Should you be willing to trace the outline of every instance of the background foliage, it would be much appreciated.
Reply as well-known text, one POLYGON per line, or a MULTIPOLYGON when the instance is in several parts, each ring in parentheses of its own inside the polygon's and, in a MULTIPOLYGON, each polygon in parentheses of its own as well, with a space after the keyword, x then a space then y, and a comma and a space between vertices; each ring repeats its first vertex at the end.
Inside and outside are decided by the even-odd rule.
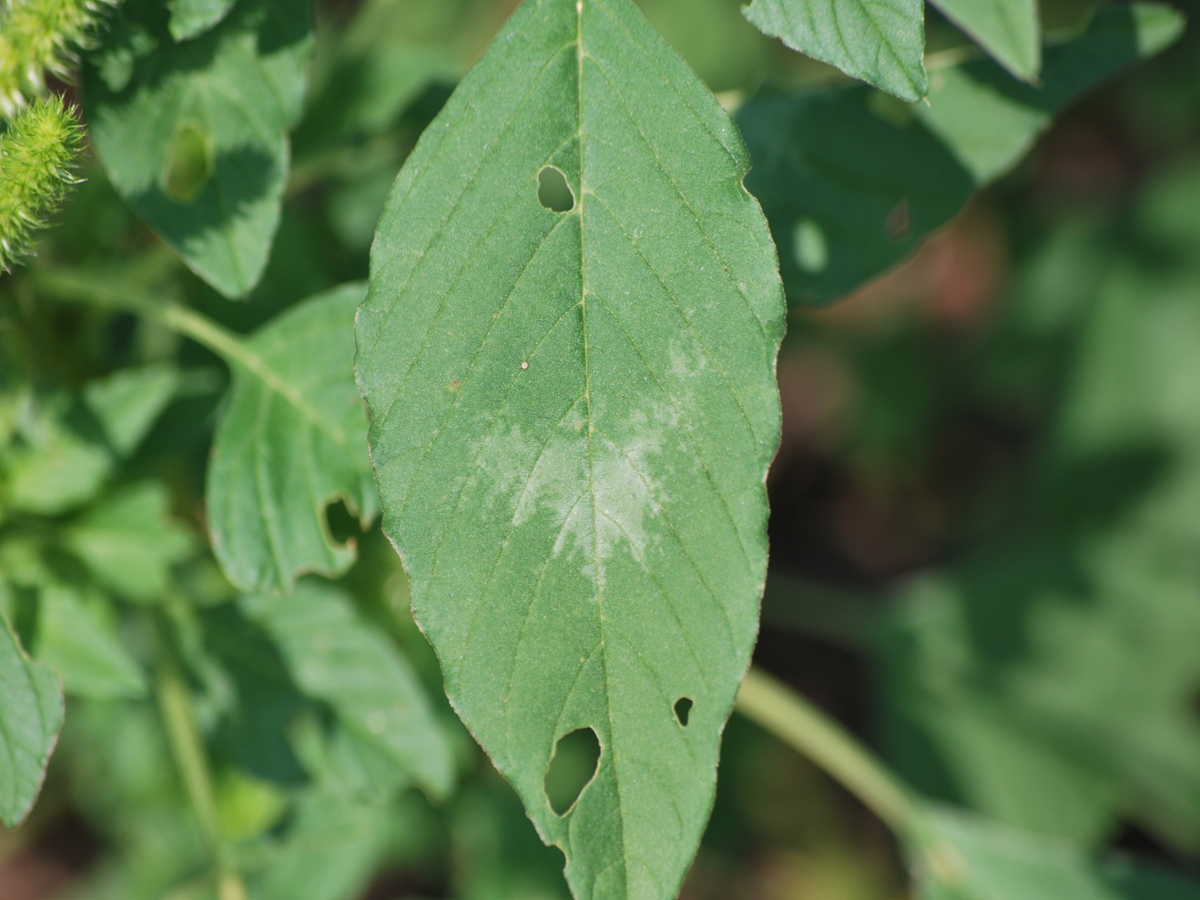
MULTIPOLYGON (((1170 900, 1200 896, 1200 154, 1200 46, 1168 7, 950 3, 894 5, 895 23, 858 28, 856 43, 809 42, 785 0, 756 0, 744 18, 736 0, 643 0, 644 13, 734 114, 755 162, 746 182, 771 221, 791 310, 779 369, 785 438, 771 473, 771 565, 756 664, 809 696, 874 748, 921 795, 985 818, 925 805, 905 845, 819 768, 737 715, 725 734, 715 810, 682 896, 691 898, 1039 900, 1170 900), (1020 12, 1007 31, 987 9, 1020 12)), ((305 5, 279 0, 128 2, 105 14, 94 37, 77 17, 64 44, 38 49, 39 65, 59 70, 80 54, 79 84, 50 83, 82 107, 90 141, 76 187, 26 266, 0 278, 0 606, 11 626, 0 633, 0 816, 15 824, 31 802, 65 710, 65 724, 40 799, 25 824, 0 832, 0 894, 7 898, 235 899, 566 898, 561 853, 543 848, 519 801, 449 710, 437 661, 410 617, 408 580, 378 527, 349 337, 377 221, 400 164, 515 6, 510 0, 381 0, 318 4, 310 31, 305 5)), ((595 762, 583 744, 563 745, 545 789, 567 805, 595 762)), ((40 192, 51 207, 65 180, 59 163, 40 192)))

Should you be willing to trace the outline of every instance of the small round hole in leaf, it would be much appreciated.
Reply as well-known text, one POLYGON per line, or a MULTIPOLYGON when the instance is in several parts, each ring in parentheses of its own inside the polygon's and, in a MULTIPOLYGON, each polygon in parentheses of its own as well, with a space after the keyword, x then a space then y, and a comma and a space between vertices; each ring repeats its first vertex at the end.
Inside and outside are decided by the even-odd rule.
POLYGON ((564 173, 556 167, 546 165, 539 173, 538 180, 539 184, 538 197, 541 204, 546 208, 554 212, 563 213, 573 210, 575 206, 575 197, 564 173))
POLYGON ((682 697, 674 704, 674 712, 676 719, 681 727, 687 727, 690 715, 694 705, 693 699, 682 697))
POLYGON ((576 802, 597 771, 601 752, 600 742, 593 728, 583 728, 563 736, 558 742, 544 781, 544 788, 550 806, 559 817, 565 815, 576 802))
POLYGON ((803 271, 814 274, 821 272, 829 265, 829 250, 824 230, 814 219, 806 218, 796 223, 793 232, 793 257, 803 271))
POLYGON ((211 152, 206 134, 196 124, 184 123, 176 131, 171 142, 163 175, 162 191, 171 199, 181 203, 192 203, 200 193, 212 172, 211 152))

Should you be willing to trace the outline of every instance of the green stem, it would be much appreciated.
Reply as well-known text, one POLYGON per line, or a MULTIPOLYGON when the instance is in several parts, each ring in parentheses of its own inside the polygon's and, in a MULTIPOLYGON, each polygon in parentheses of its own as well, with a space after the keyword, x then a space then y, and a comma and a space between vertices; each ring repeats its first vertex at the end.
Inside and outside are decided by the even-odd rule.
POLYGON ((767 674, 752 668, 745 678, 737 699, 737 710, 813 761, 857 797, 897 833, 907 836, 920 828, 921 816, 918 805, 910 789, 897 779, 856 740, 835 722, 809 702, 767 674))
POLYGON ((170 646, 169 638, 164 634, 161 641, 161 650, 156 682, 159 706, 174 759, 179 770, 190 804, 215 865, 219 900, 245 900, 246 892, 233 861, 231 851, 221 833, 212 781, 203 745, 194 715, 188 689, 170 646))
POLYGON ((159 299, 133 290, 110 287, 100 282, 96 276, 61 270, 37 271, 33 279, 38 289, 61 299, 81 302, 104 309, 131 312, 152 320, 206 347, 229 362, 252 368, 260 361, 248 352, 239 336, 191 309, 173 301, 159 299))

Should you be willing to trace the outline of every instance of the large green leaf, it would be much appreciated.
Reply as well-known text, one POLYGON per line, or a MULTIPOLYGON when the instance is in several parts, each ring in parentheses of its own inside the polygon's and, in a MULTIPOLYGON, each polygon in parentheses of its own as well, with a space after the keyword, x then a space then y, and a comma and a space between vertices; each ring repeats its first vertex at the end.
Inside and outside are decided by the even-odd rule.
POLYGON ((781 39, 790 47, 814 58, 832 64, 851 76, 864 80, 904 100, 916 101, 925 95, 929 85, 923 62, 924 44, 924 5, 922 0, 754 0, 744 11, 745 16, 764 33, 781 39))
POLYGON ((310 299, 271 321, 242 345, 231 360, 235 380, 229 404, 218 429, 207 481, 208 518, 214 551, 230 581, 245 591, 289 592, 300 572, 315 572, 332 577, 344 571, 354 560, 354 546, 338 546, 328 531, 326 506, 341 498, 367 525, 376 515, 378 502, 370 471, 366 445, 366 418, 353 376, 355 308, 365 293, 363 284, 348 284, 310 299))
POLYGON ((265 266, 279 214, 289 155, 287 132, 300 116, 304 90, 304 70, 311 44, 308 0, 241 0, 219 25, 194 40, 175 41, 159 3, 131 3, 124 9, 124 24, 84 68, 83 97, 90 137, 115 188, 161 236, 181 253, 188 266, 228 297, 242 297, 257 283, 265 266))
POLYGON ((1035 79, 1041 64, 1040 26, 1037 0, 931 0, 943 13, 972 37, 1014 76, 1029 81, 1035 79))
POLYGON ((1006 172, 1022 158, 1059 109, 1081 91, 1123 67, 1166 46, 1181 32, 1183 17, 1165 5, 1144 3, 1100 9, 1085 32, 1066 42, 1048 45, 1040 88, 1015 81, 993 61, 979 60, 937 70, 932 77, 928 105, 918 103, 911 112, 885 109, 865 88, 835 89, 789 95, 769 88, 741 108, 737 117, 755 162, 746 186, 761 199, 781 251, 781 269, 790 302, 820 304, 834 300, 903 259, 927 235, 953 218, 977 188, 1006 172))
POLYGON ((385 512, 385 527, 411 575, 414 613, 441 657, 450 700, 518 792, 541 835, 566 853, 568 879, 579 898, 673 898, 699 841, 712 801, 720 734, 754 643, 765 565, 765 473, 780 436, 774 361, 783 328, 783 305, 773 251, 760 210, 740 185, 749 161, 734 127, 706 89, 627 0, 527 0, 423 137, 393 190, 373 249, 371 290, 358 316, 359 380, 372 415, 371 447, 385 512), (592 728, 603 750, 594 777, 565 816, 552 811, 542 783, 559 738, 592 728), (673 709, 684 698, 693 702, 685 727, 673 709), (552 196, 553 165, 571 188, 552 196))
POLYGON ((427 698, 411 667, 387 638, 358 621, 343 595, 305 582, 289 597, 258 597, 245 599, 240 606, 248 617, 263 627, 276 642, 300 691, 330 705, 344 727, 398 764, 431 794, 440 798, 449 792, 453 776, 448 741, 435 720, 427 698))
POLYGON ((7 620, 0 615, 0 820, 10 826, 16 825, 27 813, 40 789, 46 767, 63 723, 64 711, 62 694, 57 678, 49 668, 27 658, 7 620))

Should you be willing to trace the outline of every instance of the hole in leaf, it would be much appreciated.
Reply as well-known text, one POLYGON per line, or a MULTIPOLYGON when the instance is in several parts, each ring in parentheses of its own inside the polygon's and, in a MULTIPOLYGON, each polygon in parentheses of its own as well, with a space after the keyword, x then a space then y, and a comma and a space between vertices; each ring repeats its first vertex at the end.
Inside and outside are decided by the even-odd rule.
POLYGON ((828 244, 824 231, 820 225, 812 219, 806 218, 796 223, 793 233, 793 254, 796 262, 804 272, 819 273, 827 267, 829 260, 828 244))
POLYGON ((328 532, 332 540, 339 546, 344 546, 362 536, 361 524, 356 516, 350 510, 343 499, 339 499, 327 505, 325 512, 328 532))
POLYGON ((596 773, 601 753, 601 747, 595 731, 591 728, 583 728, 570 733, 560 739, 544 780, 544 787, 547 798, 556 815, 563 816, 570 810, 596 773))
POLYGON ((172 139, 163 176, 163 191, 170 199, 183 203, 192 203, 202 190, 212 171, 212 161, 208 139, 204 132, 194 124, 184 123, 176 131, 172 139))
POLYGON ((564 173, 555 167, 546 165, 539 173, 538 179, 539 185, 538 196, 539 200, 544 207, 555 212, 562 213, 571 211, 575 206, 575 197, 564 173))
POLYGON ((674 714, 680 726, 685 728, 688 726, 690 714, 694 705, 692 698, 683 697, 678 700, 674 706, 674 714))

